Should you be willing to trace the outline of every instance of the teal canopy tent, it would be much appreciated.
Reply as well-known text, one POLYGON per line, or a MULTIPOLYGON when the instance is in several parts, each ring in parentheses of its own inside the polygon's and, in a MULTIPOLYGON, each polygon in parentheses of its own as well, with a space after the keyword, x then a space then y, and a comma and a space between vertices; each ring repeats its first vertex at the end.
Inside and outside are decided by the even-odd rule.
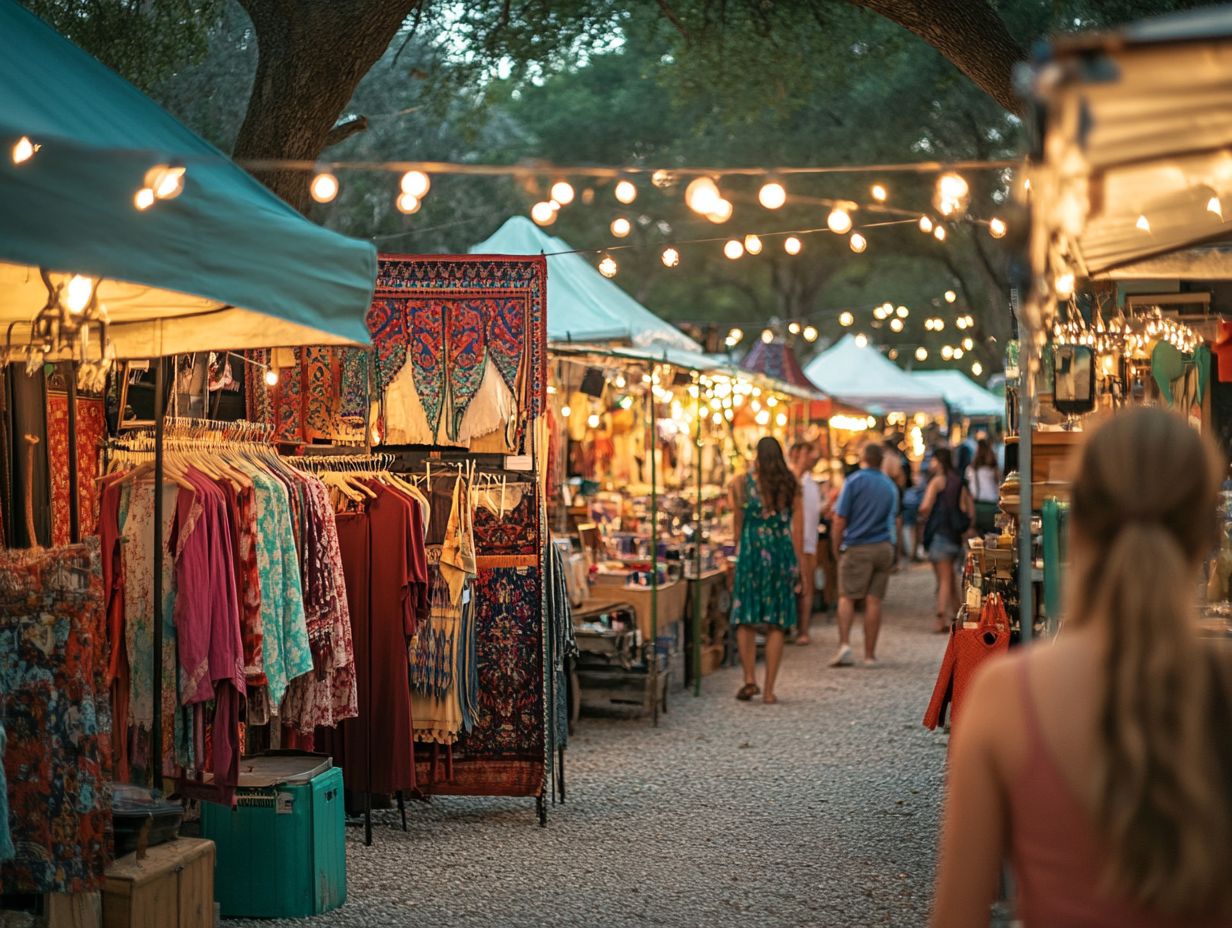
POLYGON ((575 253, 569 244, 547 234, 526 217, 516 216, 507 220, 490 238, 471 247, 472 254, 531 255, 548 255, 548 337, 550 342, 627 343, 640 348, 666 347, 701 353, 698 343, 636 301, 618 285, 606 278, 580 254, 575 253))
POLYGON ((941 393, 947 405, 962 418, 1003 418, 1005 413, 1005 399, 984 389, 958 370, 914 371, 910 376, 927 387, 941 393))
POLYGON ((846 403, 866 409, 878 407, 887 412, 944 414, 945 403, 941 392, 936 388, 922 384, 870 346, 861 346, 852 335, 846 335, 840 341, 810 361, 803 371, 806 377, 824 392, 846 403))
POLYGON ((315 226, 127 82, 11 0, 0 0, 0 226, 0 348, 7 330, 15 346, 28 341, 30 321, 49 297, 39 269, 49 271, 55 285, 74 273, 98 279, 98 298, 110 318, 110 340, 118 357, 154 357, 186 351, 283 345, 368 343, 364 317, 375 279, 376 257, 373 246, 315 226), (158 166, 185 168, 182 193, 138 210, 134 197, 158 166), (25 138, 35 147, 30 157, 18 163, 13 150, 25 138))

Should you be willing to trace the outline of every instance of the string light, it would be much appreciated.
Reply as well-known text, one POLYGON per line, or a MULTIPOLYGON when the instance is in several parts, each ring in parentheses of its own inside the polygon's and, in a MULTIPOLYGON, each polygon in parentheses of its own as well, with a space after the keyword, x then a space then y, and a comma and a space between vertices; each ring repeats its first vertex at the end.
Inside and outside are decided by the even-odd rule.
POLYGON ((614 258, 610 255, 604 255, 600 261, 598 267, 601 274, 609 279, 615 277, 618 271, 618 265, 614 258))
POLYGON ((1218 196, 1212 196, 1207 203, 1206 210, 1222 220, 1223 219, 1222 206, 1221 202, 1218 196))
POLYGON ((744 245, 739 239, 730 239, 725 244, 723 250, 724 255, 730 260, 736 260, 743 256, 744 252, 744 245))
POLYGON ((632 203, 636 200, 638 193, 637 187, 630 180, 621 180, 616 185, 614 189, 615 198, 620 202, 627 205, 632 203))
POLYGON ((870 192, 873 199, 879 203, 884 203, 888 197, 888 192, 885 186, 879 183, 872 185, 870 192))
POLYGON ((154 203, 156 198, 153 190, 147 187, 143 187, 138 190, 134 196, 134 204, 138 210, 146 210, 154 203))
POLYGON ((85 311, 94 296, 96 282, 93 278, 81 275, 75 275, 70 278, 65 287, 65 306, 71 314, 77 315, 85 311))
POLYGON ((145 179, 145 186, 152 190, 156 198, 162 200, 175 198, 183 191, 186 169, 182 166, 158 165, 146 172, 145 179))
POLYGON ((857 232, 852 234, 849 240, 849 246, 852 252, 859 254, 864 252, 867 247, 867 239, 861 233, 857 232))
POLYGON ((569 418, 572 412, 571 407, 567 404, 562 406, 560 411, 562 418, 569 418))
POLYGON ((595 413, 588 415, 587 424, 590 429, 595 429, 599 428, 601 420, 599 415, 595 413))
POLYGON ((815 342, 818 337, 818 331, 813 325, 808 325, 803 329, 802 336, 805 340, 805 341, 810 343, 815 342))
POLYGON ((798 322, 792 321, 788 326, 788 330, 790 334, 794 335, 798 335, 801 331, 801 327, 798 322))
POLYGON ((944 294, 944 298, 947 303, 954 303, 957 298, 957 293, 953 290, 947 290, 944 294))
POLYGON ((310 184, 310 194, 314 200, 320 203, 329 203, 335 199, 339 191, 339 183, 337 177, 328 171, 316 173, 310 184))
POLYGON ((965 350, 969 351, 973 350, 974 346, 974 341, 971 337, 967 337, 962 340, 962 346, 965 350))
POLYGON ((779 181, 769 181, 760 188, 758 195, 759 203, 766 209, 775 210, 780 208, 785 204, 787 197, 785 187, 779 181))
POLYGON ((618 217, 610 223, 610 230, 612 235, 618 238, 623 238, 628 236, 632 229, 632 225, 628 219, 624 217, 618 217))
POLYGON ((983 365, 978 361, 974 361, 971 366, 971 371, 974 376, 978 377, 982 375, 983 371, 983 365))
POLYGON ((958 346, 953 349, 953 356, 954 360, 961 360, 964 355, 964 350, 958 346))
POLYGON ((685 191, 685 201, 687 206, 695 212, 707 216, 717 209, 722 198, 716 183, 711 177, 701 176, 690 182, 685 191))
POLYGON ((931 233, 934 227, 933 222, 929 216, 925 215, 920 217, 918 224, 920 231, 926 234, 931 233))
POLYGON ((1007 232, 1007 225, 1002 219, 995 217, 989 220, 989 233, 994 238, 1003 238, 1007 232))
POLYGON ((954 355, 954 350, 950 345, 942 346, 941 353, 942 358, 947 361, 952 360, 954 355))
POLYGON ((273 387, 278 385, 280 377, 277 369, 271 367, 266 369, 263 376, 264 383, 268 386, 273 387))
POLYGON ((652 184, 659 189, 665 189, 671 187, 675 182, 676 178, 672 172, 663 169, 659 169, 654 171, 651 177, 652 184))
POLYGON ((922 346, 916 348, 915 355, 915 359, 919 362, 923 362, 927 360, 928 356, 928 350, 922 346))
POLYGON ((723 413, 716 411, 712 417, 712 421, 713 425, 718 426, 722 424, 724 420, 723 417, 723 413))
POLYGON ((555 222, 557 210, 550 201, 541 201, 534 204, 531 209, 531 217, 534 222, 541 226, 549 226, 555 222))
POLYGON ((761 341, 766 344, 772 343, 774 339, 773 331, 767 328, 762 331, 761 336, 761 341))
POLYGON ((789 255, 794 256, 799 254, 802 249, 802 242, 797 236, 788 236, 784 241, 784 251, 789 255))
POLYGON ((947 235, 946 228, 942 225, 937 225, 933 230, 933 236, 937 241, 942 242, 946 241, 947 235))
POLYGON ((561 180, 554 183, 550 189, 550 197, 562 206, 566 206, 573 202, 575 195, 575 191, 572 185, 567 181, 561 180))
POLYGON ((1067 299, 1073 295, 1075 286, 1075 275, 1071 272, 1066 271, 1058 274, 1055 279, 1054 284, 1054 290, 1058 298, 1067 299))
POLYGON ((744 244, 744 248, 747 253, 751 255, 757 255, 761 253, 763 249, 763 244, 760 238, 754 234, 745 235, 744 244))
POLYGON ((1150 233, 1151 229, 1150 222, 1144 214, 1140 214, 1136 222, 1136 228, 1145 233, 1150 233))
POLYGON ((425 172, 418 170, 410 170, 403 174, 400 181, 400 188, 402 192, 418 199, 422 200, 429 191, 431 184, 430 178, 425 172))
POLYGON ((733 344, 738 344, 743 339, 744 335, 743 331, 737 327, 730 330, 727 337, 733 344))
POLYGON ((841 327, 850 327, 854 322, 854 316, 850 311, 845 311, 840 314, 839 319, 838 320, 841 327))
POLYGON ((13 146, 12 151, 12 160, 15 165, 20 165, 30 160, 38 150, 40 146, 36 145, 26 136, 22 136, 13 146))
POLYGON ((966 180, 956 173, 945 173, 938 177, 934 195, 934 205, 943 216, 951 217, 959 215, 965 210, 969 193, 969 186, 966 180))
POLYGON ((850 215, 847 210, 841 207, 835 207, 829 214, 827 218, 827 226, 833 233, 841 235, 847 233, 852 228, 852 221, 850 215))
POLYGON ((901 319, 905 319, 909 316, 910 310, 904 305, 899 305, 896 310, 896 315, 901 319))
POLYGON ((669 246, 661 251, 660 259, 664 266, 668 268, 674 268, 678 266, 680 262, 680 253, 676 248, 669 246))
POLYGON ((733 204, 728 200, 724 198, 720 198, 715 208, 712 212, 706 214, 706 218, 714 224, 721 224, 730 219, 733 213, 733 204))
POLYGON ((890 327, 893 332, 900 333, 904 330, 904 325, 903 319, 895 318, 890 321, 890 327))
MULTIPOLYGON (((404 191, 400 193, 396 200, 396 207, 401 213, 410 215, 418 212, 421 207, 421 202, 418 197, 404 191)), ((554 219, 554 211, 552 214, 554 219)))
POLYGON ((866 335, 862 333, 856 335, 854 340, 856 345, 861 348, 864 348, 868 346, 868 339, 866 335))

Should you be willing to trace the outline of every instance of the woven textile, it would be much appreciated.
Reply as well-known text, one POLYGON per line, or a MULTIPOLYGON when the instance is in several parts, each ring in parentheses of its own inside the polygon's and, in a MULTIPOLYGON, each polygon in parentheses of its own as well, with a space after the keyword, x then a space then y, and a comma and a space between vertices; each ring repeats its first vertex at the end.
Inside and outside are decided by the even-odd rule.
MULTIPOLYGON (((82 536, 95 531, 98 518, 96 480, 99 475, 99 448, 106 432, 104 402, 102 398, 79 397, 77 403, 77 456, 79 525, 82 536)), ((52 520, 52 544, 58 546, 71 542, 69 477, 68 394, 47 392, 47 432, 52 520)))
POLYGON ((373 339, 378 390, 383 391, 406 362, 409 340, 405 325, 406 317, 400 300, 377 297, 372 303, 366 316, 366 323, 373 339))
POLYGON ((486 301, 458 301, 444 306, 446 361, 448 372, 450 416, 447 425, 447 434, 450 440, 457 440, 466 411, 481 387, 486 369, 486 352, 484 341, 486 301))
POLYGON ((339 415, 344 418, 365 419, 368 413, 369 401, 369 363, 370 353, 363 349, 342 348, 335 350, 336 365, 339 369, 340 393, 339 415))
POLYGON ((483 506, 476 507, 474 514, 474 531, 476 552, 482 556, 509 555, 537 555, 540 547, 537 523, 537 502, 534 493, 527 492, 522 494, 520 502, 502 517, 483 506))
POLYGON ((414 377, 414 384, 424 410, 431 435, 437 435, 445 403, 447 372, 445 352, 445 307, 436 301, 424 301, 405 305, 406 328, 410 335, 410 354, 414 377))
POLYGON ((0 682, 2 722, 8 741, 3 755, 15 858, 0 865, 0 886, 6 892, 86 892, 100 889, 111 854, 111 713, 106 675, 108 659, 99 539, 90 538, 82 544, 44 550, 0 550, 0 682))

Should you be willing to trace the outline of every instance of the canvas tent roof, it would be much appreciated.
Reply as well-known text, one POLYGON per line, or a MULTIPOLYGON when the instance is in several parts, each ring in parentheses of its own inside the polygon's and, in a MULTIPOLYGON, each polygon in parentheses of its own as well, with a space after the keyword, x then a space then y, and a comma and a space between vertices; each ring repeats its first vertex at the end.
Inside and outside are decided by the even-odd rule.
POLYGON ((822 391, 844 402, 865 408, 877 407, 886 412, 919 412, 941 414, 945 413, 945 401, 940 391, 919 382, 870 346, 861 347, 852 335, 848 335, 805 365, 804 374, 822 391))
POLYGON ((11 329, 15 345, 27 341, 30 320, 48 299, 38 269, 48 269, 58 281, 73 273, 100 278, 99 297, 109 316, 111 342, 120 357, 154 357, 181 351, 278 345, 368 343, 364 317, 376 275, 376 248, 314 225, 126 81, 11 0, 0 0, 0 181, 4 220, 0 227, 0 328, 11 329), (139 212, 132 200, 151 166, 180 162, 188 169, 182 194, 139 212), (41 147, 30 161, 16 165, 8 153, 23 135, 41 147))
POLYGON ((1005 410, 1005 400, 978 385, 964 374, 955 370, 914 371, 909 376, 942 394, 947 405, 964 417, 1003 417, 1005 410))
POLYGON ((699 353, 702 349, 698 343, 641 305, 618 285, 606 278, 581 255, 575 253, 569 244, 544 232, 526 217, 516 216, 507 220, 492 236, 468 249, 473 254, 527 255, 548 255, 547 317, 548 337, 551 342, 622 342, 639 347, 666 346, 699 353))

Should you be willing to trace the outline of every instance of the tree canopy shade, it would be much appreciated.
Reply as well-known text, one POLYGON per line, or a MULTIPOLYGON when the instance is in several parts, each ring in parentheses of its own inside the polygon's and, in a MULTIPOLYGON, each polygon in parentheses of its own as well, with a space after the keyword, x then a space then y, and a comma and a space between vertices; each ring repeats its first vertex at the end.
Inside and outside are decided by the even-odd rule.
POLYGON ((111 341, 120 357, 152 357, 184 351, 274 345, 367 343, 364 314, 370 302, 376 269, 375 248, 310 223, 136 89, 11 0, 0 0, 0 139, 6 154, 0 161, 0 197, 6 222, 0 228, 0 324, 17 323, 11 333, 16 344, 26 340, 29 322, 48 297, 37 269, 100 278, 99 297, 111 318, 111 341), (146 172, 159 163, 186 167, 183 192, 143 210, 136 209, 133 196, 146 182, 146 172), (19 165, 7 154, 22 136, 41 147, 19 165))
POLYGON ((942 414, 946 411, 944 397, 938 389, 924 385, 881 355, 875 348, 858 344, 854 336, 846 335, 836 344, 813 359, 805 368, 806 377, 824 392, 842 401, 865 408, 877 407, 886 412, 927 413, 942 414))

